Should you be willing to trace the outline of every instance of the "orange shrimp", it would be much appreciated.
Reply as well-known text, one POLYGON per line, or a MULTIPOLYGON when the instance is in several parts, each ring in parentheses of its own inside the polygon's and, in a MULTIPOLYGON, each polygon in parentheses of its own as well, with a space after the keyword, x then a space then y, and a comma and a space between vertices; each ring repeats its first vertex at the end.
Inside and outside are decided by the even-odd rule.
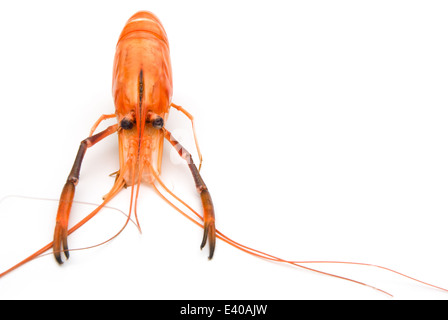
MULTIPOLYGON (((167 119, 170 107, 174 107, 191 119, 194 131, 193 118, 185 109, 171 102, 172 96, 172 75, 168 40, 164 29, 158 18, 150 12, 142 11, 133 15, 127 22, 118 40, 114 64, 112 89, 116 110, 114 114, 102 115, 93 126, 89 137, 81 141, 73 166, 61 193, 54 234, 54 241, 1 275, 3 275, 51 248, 58 263, 63 264, 62 252, 69 259, 69 250, 67 237, 98 213, 119 191, 131 185, 131 199, 130 212, 137 201, 140 183, 154 184, 161 172, 163 143, 166 138, 185 161, 190 169, 203 205, 204 215, 204 233, 201 249, 209 242, 209 260, 213 257, 216 239, 214 209, 210 194, 191 156, 164 126, 167 119), (116 173, 115 183, 100 206, 84 219, 72 228, 68 228, 70 213, 83 159, 87 149, 116 132, 118 133, 120 169, 116 173), (114 117, 119 122, 96 134, 93 134, 102 121, 114 117)), ((202 158, 198 147, 199 158, 202 158)), ((196 146, 198 146, 195 134, 196 146)))
POLYGON ((172 95, 172 76, 168 40, 164 29, 158 18, 148 12, 138 12, 129 19, 120 36, 117 45, 113 71, 113 82, 112 89, 116 110, 115 114, 101 116, 92 129, 91 135, 103 119, 117 117, 118 123, 109 127, 105 130, 82 141, 72 169, 63 190, 57 216, 53 248, 56 260, 62 264, 61 251, 69 258, 67 240, 69 214, 79 176, 81 163, 87 149, 112 133, 118 132, 120 169, 117 173, 114 186, 104 200, 106 202, 113 198, 123 187, 132 186, 132 196, 134 192, 134 186, 138 185, 134 201, 137 201, 140 182, 152 184, 161 171, 163 145, 164 137, 172 144, 188 164, 201 197, 204 209, 205 230, 201 248, 209 241, 209 259, 213 257, 216 238, 215 234, 214 211, 210 194, 190 154, 174 139, 169 131, 164 128, 164 124, 167 119, 170 105, 184 112, 184 109, 171 103, 172 95))
MULTIPOLYGON (((204 229, 201 249, 209 242, 209 259, 213 258, 217 238, 244 252, 266 260, 282 263, 367 286, 387 294, 389 293, 362 282, 308 267, 303 264, 310 263, 338 263, 370 266, 389 271, 438 289, 448 291, 443 288, 433 285, 381 266, 355 262, 329 261, 296 261, 286 260, 243 245, 231 239, 215 228, 215 220, 214 209, 210 193, 199 172, 202 161, 202 157, 197 140, 193 118, 186 110, 172 102, 173 85, 168 40, 164 29, 158 18, 150 12, 142 11, 133 15, 127 22, 118 40, 113 69, 113 81, 112 90, 116 110, 114 114, 102 115, 91 128, 90 136, 82 141, 71 171, 63 188, 59 203, 53 241, 12 267, 0 274, 1 277, 51 249, 58 264, 64 264, 63 254, 67 260, 69 256, 68 236, 92 218, 113 198, 125 187, 131 187, 131 198, 128 219, 117 235, 122 231, 130 219, 132 209, 136 207, 140 185, 144 183, 154 187, 155 191, 175 209, 197 225, 204 229), (83 159, 87 149, 114 133, 118 133, 119 149, 119 169, 116 173, 115 183, 98 207, 72 228, 68 228, 70 213, 83 159), (162 155, 164 139, 168 141, 185 161, 189 167, 202 203, 203 215, 199 214, 195 210, 167 188, 160 178, 162 167, 162 155), (183 113, 191 120, 196 146, 200 161, 198 170, 191 155, 173 136, 165 127, 171 106, 183 113), (172 197, 181 203, 204 223, 199 222, 181 209, 160 192, 156 184, 162 188, 172 197), (117 123, 94 135, 94 133, 101 121, 116 117, 117 123)), ((137 215, 135 215, 136 222, 139 227, 137 215)))

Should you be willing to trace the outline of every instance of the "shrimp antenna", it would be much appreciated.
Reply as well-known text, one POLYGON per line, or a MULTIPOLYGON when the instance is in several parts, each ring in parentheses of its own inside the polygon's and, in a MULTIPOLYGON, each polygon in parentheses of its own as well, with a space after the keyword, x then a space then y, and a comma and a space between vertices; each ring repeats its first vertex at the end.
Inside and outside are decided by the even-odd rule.
MULTIPOLYGON (((357 262, 335 261, 296 261, 286 260, 241 244, 224 235, 221 231, 217 230, 216 229, 217 237, 228 244, 244 252, 262 259, 287 264, 314 272, 348 281, 369 287, 392 297, 391 294, 383 290, 362 282, 330 273, 325 272, 320 270, 304 266, 303 264, 350 264, 364 266, 368 266, 385 270, 433 288, 448 292, 448 289, 428 283, 389 268, 373 264, 357 262)), ((203 220, 202 216, 189 205, 170 190, 166 186, 151 166, 151 170, 160 186, 169 194, 192 212, 201 220, 203 220)), ((200 227, 204 228, 203 224, 194 219, 170 201, 159 191, 157 187, 153 184, 156 191, 164 200, 185 217, 200 227)))

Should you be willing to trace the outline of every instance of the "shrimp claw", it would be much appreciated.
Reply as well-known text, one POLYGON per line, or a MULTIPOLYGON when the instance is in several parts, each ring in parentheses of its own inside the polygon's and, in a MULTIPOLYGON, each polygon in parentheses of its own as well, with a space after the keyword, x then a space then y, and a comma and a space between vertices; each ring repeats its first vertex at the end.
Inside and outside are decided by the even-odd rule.
POLYGON ((63 264, 61 253, 63 252, 66 258, 69 259, 68 240, 67 242, 68 232, 68 223, 76 186, 79 180, 80 171, 82 162, 87 149, 111 134, 117 131, 118 126, 117 124, 109 127, 103 131, 84 140, 81 143, 77 154, 71 171, 63 188, 61 195, 57 214, 53 245, 53 252, 56 260, 59 264, 63 264))
POLYGON ((209 242, 209 248, 210 250, 208 259, 212 259, 215 247, 216 242, 215 229, 215 224, 214 209, 211 197, 206 187, 200 193, 201 198, 204 210, 204 233, 202 241, 200 248, 202 249, 206 244, 208 238, 209 242))
POLYGON ((200 248, 202 249, 208 241, 209 243, 209 259, 212 259, 214 253, 216 241, 216 236, 215 219, 214 208, 210 194, 207 187, 202 179, 196 166, 193 161, 191 154, 183 147, 180 144, 171 134, 171 133, 163 127, 164 136, 178 152, 181 157, 186 161, 192 174, 197 190, 200 195, 202 203, 204 213, 203 217, 204 221, 204 233, 202 241, 200 248))

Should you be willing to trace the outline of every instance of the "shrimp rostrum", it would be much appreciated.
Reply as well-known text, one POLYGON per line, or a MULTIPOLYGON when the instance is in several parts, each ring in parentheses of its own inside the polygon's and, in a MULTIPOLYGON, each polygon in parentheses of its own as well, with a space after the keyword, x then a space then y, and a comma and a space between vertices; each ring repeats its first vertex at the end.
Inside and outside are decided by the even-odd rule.
POLYGON ((172 74, 168 42, 165 30, 157 17, 150 12, 142 11, 133 15, 127 22, 118 40, 114 62, 112 91, 115 104, 115 114, 102 115, 94 125, 88 138, 82 140, 71 171, 63 188, 59 204, 52 247, 56 259, 61 265, 64 261, 62 255, 69 258, 68 235, 90 219, 123 188, 131 186, 131 208, 136 201, 140 184, 154 184, 161 172, 163 145, 165 139, 174 147, 190 169, 196 188, 200 195, 203 207, 204 235, 201 245, 202 249, 208 241, 209 245, 209 260, 213 257, 216 240, 214 210, 210 194, 190 154, 173 136, 164 126, 171 106, 189 116, 193 125, 193 117, 181 107, 172 103, 172 74), (82 162, 87 149, 114 133, 118 133, 119 149, 119 167, 113 187, 104 198, 104 202, 86 218, 72 228, 68 228, 69 217, 82 162), (93 134, 102 120, 116 117, 118 123, 108 127, 103 131, 93 134))

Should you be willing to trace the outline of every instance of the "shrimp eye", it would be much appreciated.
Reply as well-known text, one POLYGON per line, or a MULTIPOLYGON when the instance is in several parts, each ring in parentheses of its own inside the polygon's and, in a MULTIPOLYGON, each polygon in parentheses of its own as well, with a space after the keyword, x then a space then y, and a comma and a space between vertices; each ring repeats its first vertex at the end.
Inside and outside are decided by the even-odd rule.
POLYGON ((134 124, 133 123, 132 121, 126 118, 123 118, 120 123, 121 128, 125 129, 126 130, 132 129, 134 124))
POLYGON ((163 127, 164 123, 164 121, 162 117, 156 117, 156 118, 152 120, 152 123, 151 121, 153 127, 157 129, 161 129, 163 127))

